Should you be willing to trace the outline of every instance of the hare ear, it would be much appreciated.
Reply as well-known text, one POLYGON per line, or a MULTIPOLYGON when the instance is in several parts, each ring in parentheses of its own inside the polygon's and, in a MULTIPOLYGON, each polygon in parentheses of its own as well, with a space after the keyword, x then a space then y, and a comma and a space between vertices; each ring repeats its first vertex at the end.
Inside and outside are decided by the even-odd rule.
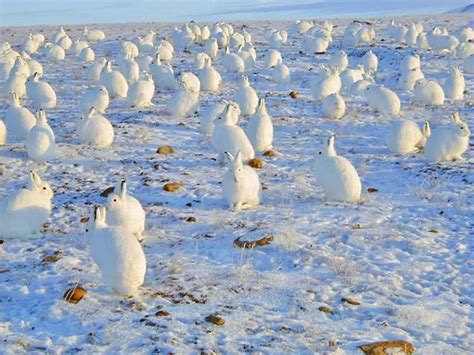
POLYGON ((96 112, 96 110, 94 106, 91 106, 89 110, 88 115, 89 117, 95 114, 96 112))
POLYGON ((431 129, 428 121, 425 121, 423 127, 423 134, 426 138, 427 137, 431 134, 431 129))
POLYGON ((329 148, 333 148, 335 143, 335 135, 333 134, 331 134, 328 139, 327 142, 327 147, 329 148))
POLYGON ((119 195, 122 199, 123 198, 127 195, 127 190, 126 181, 124 180, 123 179, 120 183, 119 195))
POLYGON ((30 169, 29 176, 32 188, 33 187, 38 187, 41 185, 42 181, 38 174, 35 171, 31 170, 30 169))
POLYGON ((235 158, 235 162, 239 163, 237 164, 242 164, 242 155, 240 150, 239 150, 236 155, 235 158))
POLYGON ((235 160, 234 156, 230 153, 226 151, 224 153, 228 162, 229 163, 233 163, 235 160))
POLYGON ((452 121, 453 123, 457 123, 461 121, 460 118, 459 113, 457 112, 453 112, 451 116, 452 116, 452 121))

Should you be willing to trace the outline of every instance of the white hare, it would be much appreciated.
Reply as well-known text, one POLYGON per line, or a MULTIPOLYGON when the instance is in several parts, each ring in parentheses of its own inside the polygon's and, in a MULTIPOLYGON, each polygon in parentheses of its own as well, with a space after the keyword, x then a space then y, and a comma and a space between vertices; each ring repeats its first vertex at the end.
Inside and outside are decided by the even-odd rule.
POLYGON ((39 81, 39 73, 34 73, 32 77, 28 79, 26 85, 27 93, 28 97, 32 100, 33 107, 37 109, 44 109, 55 108, 57 101, 56 94, 53 88, 48 83, 43 81, 39 81))
POLYGON ((430 136, 431 132, 428 122, 425 122, 422 131, 414 121, 402 119, 404 120, 397 120, 390 124, 385 137, 385 142, 390 151, 394 153, 401 154, 416 152, 423 149, 429 136, 430 136))
POLYGON ((109 194, 107 198, 107 216, 106 220, 108 225, 113 226, 120 226, 126 229, 136 237, 139 242, 143 241, 143 233, 145 229, 145 212, 139 201, 134 197, 128 193, 126 183, 123 179, 114 189, 113 193, 109 194))
POLYGON ((465 85, 465 81, 464 77, 462 73, 458 67, 451 68, 448 77, 443 84, 443 88, 446 98, 453 100, 453 101, 458 100, 463 100, 464 96, 465 85))
POLYGON ((232 120, 233 124, 237 124, 239 119, 240 113, 240 109, 238 104, 224 100, 219 100, 212 105, 203 110, 200 114, 200 129, 203 134, 208 135, 212 135, 214 128, 214 122, 217 117, 222 113, 228 104, 230 104, 230 108, 232 115, 232 120))
POLYGON ((270 49, 265 55, 264 60, 264 67, 267 68, 272 68, 282 62, 282 57, 280 52, 274 49, 270 49))
POLYGON ((423 79, 424 75, 420 68, 414 68, 409 70, 403 71, 402 72, 399 78, 398 85, 399 89, 403 90, 412 91, 413 91, 416 83, 419 79, 423 79))
POLYGON ((161 55, 158 53, 155 58, 150 65, 150 71, 153 77, 154 82, 157 87, 161 89, 174 89, 178 86, 173 69, 169 64, 161 64, 161 55))
POLYGON ((204 50, 212 59, 216 57, 217 56, 219 47, 218 46, 217 41, 215 38, 211 38, 205 43, 204 50))
POLYGON ((107 62, 103 69, 100 77, 100 81, 99 81, 101 85, 105 86, 108 91, 111 98, 119 97, 120 98, 126 98, 128 90, 128 84, 126 78, 118 71, 112 69, 110 60, 107 62))
POLYGON ((101 41, 105 39, 105 35, 103 31, 102 30, 94 29, 89 29, 86 27, 84 27, 83 32, 84 37, 88 40, 92 42, 96 42, 101 41))
POLYGON ((373 50, 370 50, 366 52, 366 53, 362 58, 362 64, 366 73, 370 73, 373 74, 377 72, 378 66, 378 59, 376 55, 371 51, 373 50))
POLYGON ((272 80, 278 84, 284 85, 288 84, 291 80, 291 74, 290 70, 287 65, 283 64, 285 63, 280 63, 276 65, 272 71, 272 80))
POLYGON ((239 211, 237 210, 253 208, 260 204, 262 190, 258 175, 254 169, 247 165, 243 165, 241 154, 239 150, 234 157, 231 153, 227 152, 223 153, 226 157, 229 170, 225 174, 222 185, 223 194, 228 204, 229 209, 239 211))
POLYGON ((423 105, 432 106, 439 106, 444 104, 445 96, 442 86, 438 82, 434 80, 428 80, 423 78, 416 81, 414 88, 414 100, 419 103, 423 105))
POLYGON ((367 104, 373 109, 383 115, 388 116, 396 116, 400 114, 401 104, 400 100, 396 93, 389 89, 381 85, 373 84, 366 88, 366 95, 367 104))
POLYGON ((155 91, 155 87, 153 79, 151 75, 147 73, 145 73, 146 80, 139 80, 132 83, 129 88, 127 95, 127 104, 132 107, 136 107, 140 108, 145 107, 149 107, 153 105, 151 101, 153 97, 155 91))
POLYGON ((35 171, 30 171, 29 176, 30 180, 30 184, 28 188, 22 188, 18 191, 14 191, 0 201, 0 236, 7 237, 23 237, 35 234, 39 234, 43 226, 47 221, 51 212, 53 193, 48 183, 44 182, 35 171))
POLYGON ((264 152, 272 149, 273 137, 273 124, 271 118, 267 112, 265 104, 265 101, 262 97, 259 101, 256 112, 249 120, 246 129, 246 133, 253 147, 256 152, 264 152))
POLYGON ((317 150, 314 162, 313 169, 317 184, 321 186, 327 199, 335 201, 355 202, 359 202, 361 197, 361 182, 356 170, 349 160, 343 157, 337 155, 334 144, 334 135, 331 135, 327 141, 327 145, 317 150))
POLYGON ((93 216, 88 224, 86 231, 86 237, 89 247, 91 256, 101 271, 102 281, 104 285, 125 296, 133 296, 137 294, 140 286, 143 284, 146 272, 146 257, 140 244, 134 236, 126 228, 115 226, 108 226, 106 220, 107 215, 105 207, 96 207, 93 216))
POLYGON ((338 67, 327 70, 323 70, 320 75, 316 78, 311 86, 311 91, 312 95, 316 101, 321 101, 328 96, 332 94, 337 93, 340 91, 342 84, 341 79, 339 75, 338 67))
POLYGON ((6 145, 7 141, 7 129, 5 124, 3 120, 0 119, 0 146, 2 146, 6 145))
POLYGON ((101 113, 105 113, 105 111, 108 107, 110 102, 109 94, 105 86, 95 86, 90 88, 81 96, 79 104, 80 110, 83 114, 88 114, 91 107, 95 107, 96 110, 101 113))
POLYGON ((54 132, 49 125, 44 110, 40 109, 37 113, 37 122, 28 133, 26 141, 26 149, 28 158, 37 162, 42 162, 54 160, 56 157, 56 148, 54 132))
POLYGON ((5 118, 5 122, 7 129, 9 140, 16 141, 21 140, 25 140, 28 134, 31 129, 36 123, 36 119, 34 115, 26 108, 21 106, 18 97, 15 92, 11 92, 11 102, 9 107, 6 112, 5 118))
POLYGON ((349 63, 349 59, 345 51, 343 50, 339 50, 339 51, 332 55, 329 62, 332 68, 337 67, 341 72, 345 70, 347 67, 349 63))
POLYGON ((87 72, 87 76, 88 80, 95 82, 99 82, 101 75, 103 69, 107 63, 107 61, 105 58, 101 58, 96 61, 88 68, 87 72))
POLYGON ((245 71, 245 63, 243 59, 237 54, 236 53, 232 53, 229 51, 229 47, 227 47, 225 52, 222 58, 222 64, 227 71, 229 72, 240 73, 245 71))
POLYGON ((232 110, 229 103, 222 114, 217 117, 212 137, 212 144, 215 150, 218 154, 218 158, 217 160, 219 164, 223 164, 225 160, 225 152, 229 152, 235 156, 239 150, 241 152, 243 161, 247 162, 255 157, 255 152, 252 145, 244 131, 239 127, 235 125, 232 110))
POLYGON ((92 106, 87 114, 82 115, 77 121, 76 124, 77 131, 81 142, 87 144, 94 145, 98 147, 110 147, 114 139, 114 130, 112 125, 107 118, 97 113, 96 109, 92 106))
POLYGON ((181 82, 180 89, 170 98, 166 107, 167 112, 172 116, 177 118, 181 118, 188 117, 198 110, 199 104, 199 92, 195 92, 187 86, 187 82, 181 82))
POLYGON ((211 64, 210 58, 205 58, 203 68, 199 70, 198 76, 200 81, 202 91, 214 92, 218 92, 222 79, 221 75, 219 73, 211 64))
POLYGON ((250 85, 249 79, 247 75, 243 74, 240 81, 238 89, 234 95, 233 99, 239 105, 242 115, 251 115, 255 113, 258 102, 258 97, 256 91, 250 85))
POLYGON ((346 109, 346 105, 344 99, 337 92, 328 96, 323 100, 322 105, 322 111, 325 116, 331 119, 339 119, 343 117, 345 113, 346 109))
POLYGON ((426 143, 424 150, 424 155, 427 160, 435 163, 443 161, 454 161, 462 159, 462 155, 469 147, 469 141, 470 131, 466 123, 461 120, 458 113, 452 113, 452 123, 446 126, 435 128, 426 143))

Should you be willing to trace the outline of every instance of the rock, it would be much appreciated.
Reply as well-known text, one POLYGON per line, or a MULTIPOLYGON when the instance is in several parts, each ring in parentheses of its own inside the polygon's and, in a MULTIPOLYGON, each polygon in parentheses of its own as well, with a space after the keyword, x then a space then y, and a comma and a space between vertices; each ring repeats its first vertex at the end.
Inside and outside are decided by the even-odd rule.
POLYGON ((402 340, 393 340, 391 341, 383 341, 371 343, 359 346, 359 347, 365 354, 370 355, 386 355, 390 354, 395 353, 399 354, 401 352, 408 355, 413 354, 416 348, 410 343, 402 340))
POLYGON ((270 157, 276 157, 277 154, 276 153, 274 150, 267 150, 269 151, 265 151, 263 154, 263 156, 270 157))
POLYGON ((345 303, 349 303, 348 304, 357 306, 361 305, 360 301, 355 300, 355 299, 344 297, 340 299, 342 300, 341 301, 345 303))
POLYGON ((262 160, 258 158, 254 158, 250 160, 249 159, 248 165, 255 169, 259 169, 263 168, 263 160, 262 160))
POLYGON ((173 192, 183 187, 180 183, 176 182, 170 182, 172 183, 167 183, 163 186, 163 190, 169 192, 173 192))
POLYGON ((329 314, 333 314, 333 312, 332 308, 331 308, 327 306, 322 306, 318 308, 319 311, 329 314))
POLYGON ((299 92, 297 91, 291 91, 289 94, 289 96, 293 99, 297 99, 299 96, 299 92))
POLYGON ((63 296, 64 300, 70 303, 75 304, 79 303, 82 299, 87 293, 87 291, 81 287, 79 285, 75 287, 67 290, 63 296))
POLYGON ((156 311, 155 315, 161 317, 171 316, 170 315, 170 313, 166 311, 162 310, 161 310, 157 312, 156 311))
POLYGON ((87 223, 89 221, 90 217, 83 217, 80 219, 80 223, 87 223))
POLYGON ((61 251, 56 251, 51 255, 46 256, 42 259, 42 263, 45 264, 47 264, 54 263, 61 259, 62 255, 63 257, 63 252, 61 251))
POLYGON ((214 315, 210 315, 206 317, 205 320, 210 323, 221 326, 225 324, 225 320, 222 318, 218 316, 214 315))
POLYGON ((196 218, 192 216, 187 218, 186 217, 186 222, 196 222, 196 218))
POLYGON ((165 155, 172 154, 176 151, 174 151, 173 147, 169 146, 170 145, 166 145, 164 146, 160 146, 157 150, 156 152, 159 154, 163 154, 165 155))
POLYGON ((242 248, 246 248, 251 249, 256 247, 257 246, 264 246, 270 244, 273 240, 273 236, 271 235, 267 235, 269 236, 264 236, 264 237, 254 241, 242 241, 241 242, 240 237, 234 240, 233 244, 237 247, 242 248))
POLYGON ((377 188, 369 187, 367 190, 368 193, 371 193, 378 192, 378 189, 377 188))
POLYGON ((110 194, 114 192, 114 187, 109 187, 105 189, 100 195, 102 197, 106 197, 110 194))

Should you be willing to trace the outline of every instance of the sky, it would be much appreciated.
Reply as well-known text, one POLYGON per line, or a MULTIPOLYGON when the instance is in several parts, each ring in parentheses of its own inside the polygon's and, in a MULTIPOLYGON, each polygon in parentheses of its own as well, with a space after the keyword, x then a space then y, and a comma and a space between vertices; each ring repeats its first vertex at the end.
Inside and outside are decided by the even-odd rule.
POLYGON ((0 26, 22 26, 46 24, 69 24, 135 22, 178 22, 187 21, 192 19, 200 21, 282 19, 316 18, 390 16, 417 14, 437 14, 467 5, 473 1, 459 0, 291 0, 147 0, 0 0, 0 26))

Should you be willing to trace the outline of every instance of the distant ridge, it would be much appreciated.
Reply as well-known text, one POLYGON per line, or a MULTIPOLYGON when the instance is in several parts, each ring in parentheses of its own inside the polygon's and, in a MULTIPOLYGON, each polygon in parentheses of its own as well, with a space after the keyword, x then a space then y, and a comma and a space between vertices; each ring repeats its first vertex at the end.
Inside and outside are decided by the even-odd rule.
POLYGON ((474 12, 474 3, 465 6, 461 8, 454 9, 447 12, 448 13, 467 13, 474 12))

